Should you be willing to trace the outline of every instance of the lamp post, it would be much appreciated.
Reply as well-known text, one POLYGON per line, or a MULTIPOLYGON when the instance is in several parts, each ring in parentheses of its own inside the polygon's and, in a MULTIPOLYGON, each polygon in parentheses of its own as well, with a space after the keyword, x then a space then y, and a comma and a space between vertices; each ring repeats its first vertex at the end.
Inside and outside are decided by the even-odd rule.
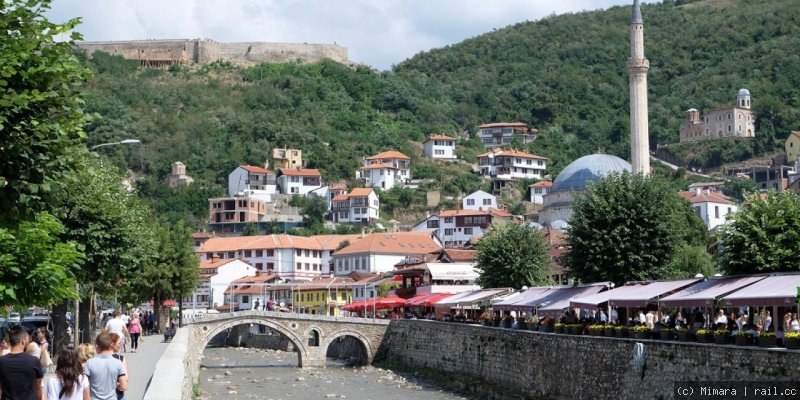
POLYGON ((94 151, 96 149, 100 147, 108 146, 121 145, 140 144, 142 142, 138 139, 126 139, 116 142, 112 142, 99 144, 91 147, 90 150, 94 151))

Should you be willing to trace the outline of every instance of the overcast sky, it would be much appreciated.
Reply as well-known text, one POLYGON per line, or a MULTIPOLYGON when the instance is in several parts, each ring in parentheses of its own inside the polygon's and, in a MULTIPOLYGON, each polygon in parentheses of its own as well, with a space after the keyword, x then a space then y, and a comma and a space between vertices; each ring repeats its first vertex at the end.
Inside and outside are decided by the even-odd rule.
POLYGON ((51 20, 61 22, 73 17, 83 17, 79 30, 86 40, 179 39, 190 38, 211 38, 221 42, 252 41, 279 42, 336 43, 348 48, 350 59, 384 70, 420 52, 456 43, 474 36, 520 22, 537 20, 548 15, 608 8, 615 5, 632 4, 632 0, 54 0, 52 8, 48 14, 51 20))

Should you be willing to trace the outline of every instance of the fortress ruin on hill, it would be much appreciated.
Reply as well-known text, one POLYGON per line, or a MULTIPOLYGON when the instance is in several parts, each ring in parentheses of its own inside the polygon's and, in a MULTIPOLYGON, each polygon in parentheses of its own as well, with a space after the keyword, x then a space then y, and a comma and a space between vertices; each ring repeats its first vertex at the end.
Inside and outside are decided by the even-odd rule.
POLYGON ((98 50, 132 60, 138 60, 143 67, 164 67, 177 64, 202 64, 218 61, 225 61, 242 66, 250 66, 262 63, 275 63, 290 62, 313 63, 326 58, 344 64, 349 64, 347 48, 336 44, 326 44, 251 42, 220 43, 210 39, 176 39, 172 40, 149 40, 76 42, 77 47, 86 51, 89 56, 98 50))

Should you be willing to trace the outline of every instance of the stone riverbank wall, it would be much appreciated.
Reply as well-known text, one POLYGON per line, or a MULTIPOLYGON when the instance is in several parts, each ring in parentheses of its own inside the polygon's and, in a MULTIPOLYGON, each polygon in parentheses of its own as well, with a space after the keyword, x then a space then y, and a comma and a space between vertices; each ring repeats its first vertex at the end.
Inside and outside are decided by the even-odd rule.
POLYGON ((376 360, 414 371, 429 370, 462 381, 467 389, 497 394, 497 398, 606 399, 673 399, 673 381, 800 381, 800 351, 792 350, 651 340, 640 340, 543 333, 418 320, 398 320, 391 323, 376 360))
POLYGON ((326 58, 345 64, 349 63, 348 48, 335 44, 283 43, 259 42, 244 42, 222 43, 209 39, 170 39, 166 40, 151 40, 76 42, 76 46, 86 51, 90 56, 97 50, 132 60, 138 60, 142 66, 164 66, 180 63, 190 63, 202 64, 218 61, 227 61, 237 65, 250 66, 262 63, 274 63, 291 62, 314 63, 326 58))

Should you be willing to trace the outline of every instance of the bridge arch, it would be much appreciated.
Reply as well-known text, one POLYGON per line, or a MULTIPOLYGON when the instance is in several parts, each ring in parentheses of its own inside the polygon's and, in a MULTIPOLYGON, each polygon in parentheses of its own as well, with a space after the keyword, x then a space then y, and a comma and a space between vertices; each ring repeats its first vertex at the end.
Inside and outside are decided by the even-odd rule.
POLYGON ((344 329, 346 330, 340 330, 325 337, 324 343, 321 344, 320 349, 323 354, 327 354, 329 347, 333 342, 342 337, 349 336, 355 338, 364 353, 365 358, 364 362, 368 365, 373 360, 374 352, 370 345, 370 340, 361 333, 354 330, 344 329))
POLYGON ((294 346, 297 350, 298 356, 298 366, 303 367, 306 362, 310 357, 306 340, 306 336, 301 336, 296 332, 292 330, 298 328, 298 325, 293 323, 286 323, 286 321, 278 321, 262 316, 250 316, 231 320, 197 322, 195 328, 202 332, 202 338, 199 342, 198 352, 202 352, 211 340, 218 334, 233 327, 248 324, 254 324, 263 325, 274 330, 288 339, 294 346))

